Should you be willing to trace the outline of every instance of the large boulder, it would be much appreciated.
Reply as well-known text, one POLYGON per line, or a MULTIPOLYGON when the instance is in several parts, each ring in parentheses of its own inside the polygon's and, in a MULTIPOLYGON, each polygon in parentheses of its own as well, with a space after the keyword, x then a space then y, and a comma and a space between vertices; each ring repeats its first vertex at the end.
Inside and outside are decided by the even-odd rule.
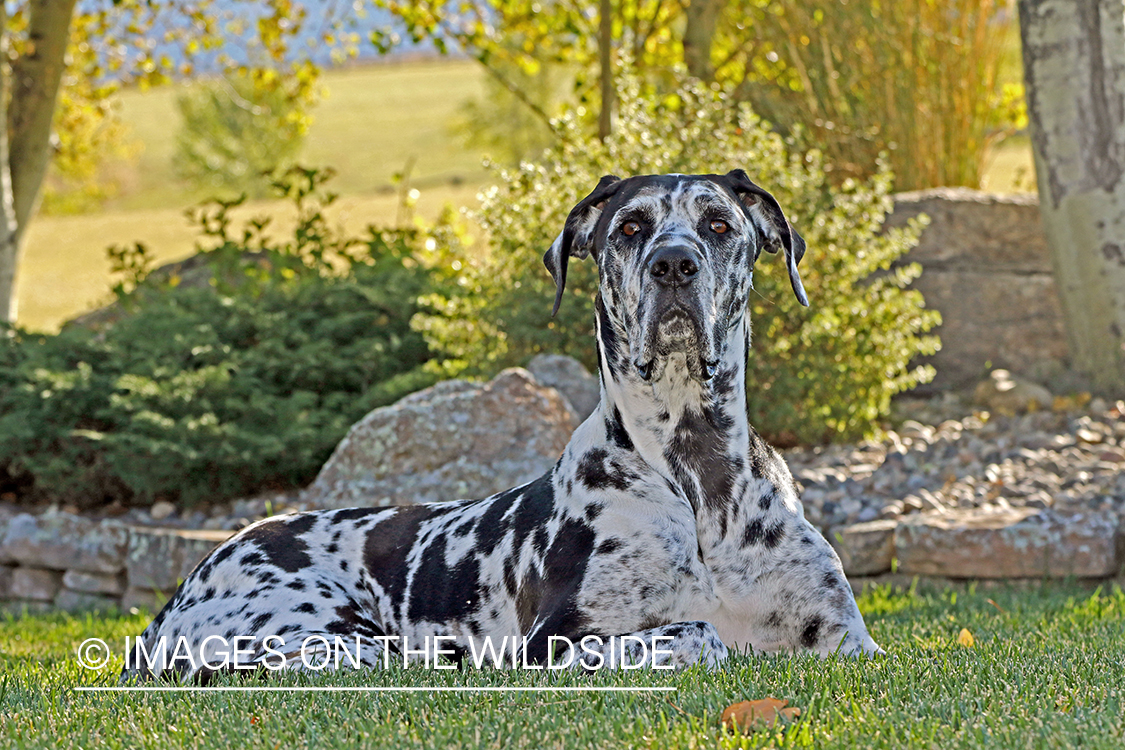
POLYGON ((483 497, 533 479, 550 469, 560 456, 577 424, 575 412, 557 390, 540 385, 525 369, 507 369, 486 385, 459 380, 447 381, 408 396, 394 404, 374 410, 351 428, 302 498, 323 507, 384 506, 483 497))
POLYGON ((1100 577, 1112 575, 1117 571, 1115 538, 1119 519, 1113 513, 1097 512, 1060 513, 1049 509, 1015 508, 1001 511, 971 509, 909 516, 895 529, 895 546, 900 572, 908 575, 941 576, 956 578, 981 578, 1100 577))
POLYGON ((597 406, 600 400, 600 383, 598 377, 591 375, 579 361, 566 355, 550 354, 541 354, 534 357, 528 365, 528 369, 539 383, 556 389, 565 397, 576 412, 580 422, 585 421, 597 406))

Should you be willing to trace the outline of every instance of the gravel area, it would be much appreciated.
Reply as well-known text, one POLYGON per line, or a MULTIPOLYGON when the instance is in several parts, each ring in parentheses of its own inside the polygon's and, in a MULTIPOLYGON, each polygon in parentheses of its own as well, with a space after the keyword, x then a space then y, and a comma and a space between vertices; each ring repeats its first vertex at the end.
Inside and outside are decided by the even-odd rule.
POLYGON ((905 418, 896 430, 886 432, 880 439, 857 445, 786 451, 791 470, 804 489, 802 497, 807 518, 821 529, 924 511, 948 512, 955 508, 996 508, 1027 507, 1084 510, 1112 509, 1125 519, 1125 402, 1107 403, 1097 398, 1079 411, 1064 403, 1059 410, 1044 410, 1021 415, 994 415, 974 408, 949 394, 931 401, 903 400, 896 402, 896 414, 905 418))

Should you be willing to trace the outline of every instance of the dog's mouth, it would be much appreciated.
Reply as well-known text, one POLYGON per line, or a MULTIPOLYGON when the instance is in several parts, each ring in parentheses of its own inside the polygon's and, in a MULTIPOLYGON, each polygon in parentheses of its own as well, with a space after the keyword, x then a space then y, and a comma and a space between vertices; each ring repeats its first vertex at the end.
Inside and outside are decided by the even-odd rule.
POLYGON ((701 313, 678 301, 674 301, 662 309, 654 312, 641 321, 641 336, 630 338, 637 343, 631 347, 632 363, 638 376, 646 382, 659 379, 671 363, 674 368, 682 361, 689 377, 704 382, 711 380, 718 370, 720 355, 715 337, 707 335, 707 327, 701 313))

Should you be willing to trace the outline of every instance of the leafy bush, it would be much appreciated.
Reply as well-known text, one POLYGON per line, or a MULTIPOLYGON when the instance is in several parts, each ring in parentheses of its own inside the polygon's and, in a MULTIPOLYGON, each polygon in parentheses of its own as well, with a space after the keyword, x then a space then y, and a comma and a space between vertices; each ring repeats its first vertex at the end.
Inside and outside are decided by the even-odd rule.
POLYGON ((7 328, 0 335, 0 491, 17 491, 21 496, 90 505, 116 500, 146 504, 160 497, 187 504, 233 497, 263 489, 296 486, 310 481, 351 424, 369 410, 436 381, 419 367, 432 356, 421 336, 408 327, 417 296, 432 291, 429 273, 411 258, 412 233, 374 232, 364 239, 346 237, 331 228, 321 209, 333 199, 321 190, 324 174, 294 169, 276 186, 296 202, 298 218, 293 235, 281 242, 267 233, 269 221, 252 221, 236 233, 229 211, 239 202, 205 204, 195 214, 207 248, 200 259, 145 277, 144 248, 116 252, 117 266, 130 277, 118 287, 118 303, 80 325, 69 325, 56 337, 7 328))
POLYGON ((934 377, 932 367, 909 367, 913 356, 935 352, 938 339, 921 335, 940 321, 937 312, 926 310, 920 292, 904 288, 921 271, 917 265, 888 270, 916 241, 919 227, 882 232, 883 215, 891 206, 889 173, 883 168, 868 182, 830 186, 819 153, 796 154, 744 105, 735 105, 725 94, 694 84, 684 84, 679 92, 662 98, 642 97, 635 82, 620 93, 621 108, 615 133, 604 143, 588 138, 573 117, 560 122, 567 141, 545 153, 541 162, 500 173, 500 185, 487 191, 477 218, 492 242, 490 254, 475 253, 447 236, 434 238, 440 267, 463 269, 455 293, 433 293, 414 324, 446 358, 436 363, 445 374, 489 374, 504 366, 523 363, 538 352, 566 352, 595 367, 592 302, 598 282, 593 262, 571 262, 566 297, 556 319, 549 318, 555 289, 540 260, 573 205, 591 190, 603 174, 710 173, 744 167, 756 181, 771 190, 809 245, 801 270, 813 307, 800 308, 791 292, 783 264, 766 255, 757 270, 752 315, 756 343, 749 358, 748 387, 750 418, 759 430, 780 444, 852 439, 871 431, 893 394, 934 377))
POLYGON ((176 100, 182 120, 173 161, 178 176, 202 188, 223 188, 236 192, 245 192, 256 198, 270 193, 270 174, 293 164, 302 146, 309 124, 308 111, 315 93, 297 76, 295 84, 269 70, 254 70, 249 72, 196 83, 176 100))

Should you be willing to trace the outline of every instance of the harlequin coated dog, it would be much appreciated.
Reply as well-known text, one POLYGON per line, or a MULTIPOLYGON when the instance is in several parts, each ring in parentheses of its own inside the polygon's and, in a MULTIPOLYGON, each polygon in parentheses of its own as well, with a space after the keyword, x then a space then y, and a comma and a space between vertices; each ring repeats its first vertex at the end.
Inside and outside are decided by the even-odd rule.
MULTIPOLYGON (((607 176, 574 207, 544 260, 557 285, 557 313, 570 259, 594 256, 600 276, 595 327, 601 382, 601 404, 577 430, 553 469, 533 481, 487 498, 395 507, 316 511, 262 520, 230 538, 198 565, 138 640, 150 650, 160 637, 185 644, 192 657, 165 664, 131 664, 122 677, 161 675, 205 680, 212 672, 217 649, 236 636, 243 637, 240 665, 265 664, 301 669, 292 644, 331 642, 338 636, 368 645, 362 663, 377 668, 408 638, 411 644, 444 635, 453 660, 469 657, 474 639, 511 637, 525 665, 553 658, 551 640, 629 635, 661 641, 652 666, 719 665, 731 650, 765 652, 808 650, 821 655, 882 653, 868 633, 834 550, 804 517, 796 485, 785 463, 747 422, 745 368, 750 342, 748 303, 754 266, 762 251, 782 252, 793 290, 802 304, 809 304, 797 270, 806 246, 774 198, 737 169, 725 175, 607 176)), ((639 651, 635 638, 617 655, 597 645, 609 666, 620 666, 639 651)))

